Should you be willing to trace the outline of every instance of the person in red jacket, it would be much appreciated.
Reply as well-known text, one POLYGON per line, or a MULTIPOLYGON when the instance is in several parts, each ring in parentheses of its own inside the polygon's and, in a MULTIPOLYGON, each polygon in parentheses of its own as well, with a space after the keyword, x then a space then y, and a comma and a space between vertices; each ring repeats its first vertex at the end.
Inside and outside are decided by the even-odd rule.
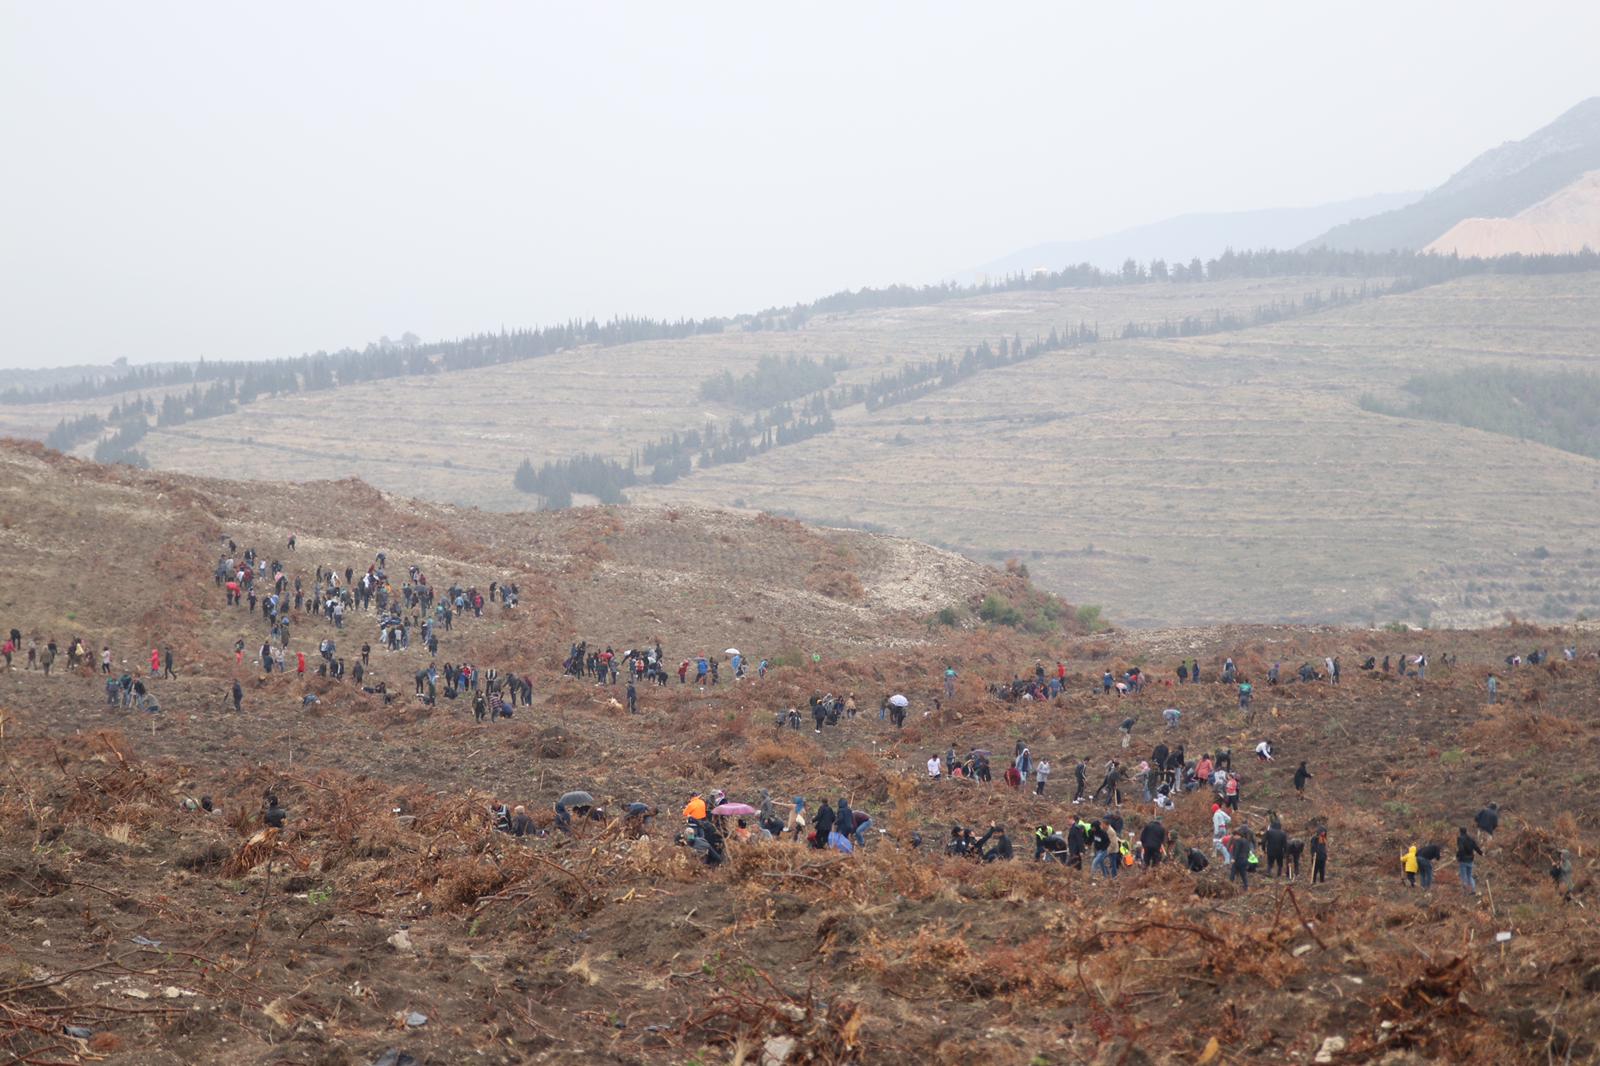
POLYGON ((161 659, 159 649, 153 648, 150 654, 151 675, 158 675, 161 671, 161 659))
POLYGON ((297 670, 297 675, 302 678, 304 677, 306 665, 305 660, 305 656, 303 651, 296 652, 297 670))

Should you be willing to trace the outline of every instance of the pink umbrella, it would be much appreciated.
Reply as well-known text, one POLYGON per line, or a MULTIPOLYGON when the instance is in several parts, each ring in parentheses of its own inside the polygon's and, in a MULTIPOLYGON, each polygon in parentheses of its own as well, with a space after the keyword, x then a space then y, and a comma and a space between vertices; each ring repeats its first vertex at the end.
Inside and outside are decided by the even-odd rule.
POLYGON ((747 804, 741 803, 724 803, 712 809, 711 814, 721 816, 740 816, 753 815, 758 813, 757 809, 747 804))

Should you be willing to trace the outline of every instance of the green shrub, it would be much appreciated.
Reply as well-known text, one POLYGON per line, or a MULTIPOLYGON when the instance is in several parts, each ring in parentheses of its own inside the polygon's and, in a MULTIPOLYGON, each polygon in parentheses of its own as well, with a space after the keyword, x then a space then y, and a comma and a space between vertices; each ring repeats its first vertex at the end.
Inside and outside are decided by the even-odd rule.
POLYGON ((978 615, 981 620, 994 624, 1003 625, 1015 628, 1022 624, 1023 617, 1016 607, 991 593, 984 598, 978 610, 978 615))

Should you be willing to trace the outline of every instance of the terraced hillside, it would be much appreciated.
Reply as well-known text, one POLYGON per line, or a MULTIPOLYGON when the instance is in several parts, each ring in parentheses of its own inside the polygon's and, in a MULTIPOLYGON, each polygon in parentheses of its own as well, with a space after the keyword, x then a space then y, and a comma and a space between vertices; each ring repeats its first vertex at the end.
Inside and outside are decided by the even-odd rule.
MULTIPOLYGON (((900 308, 816 315, 798 330, 728 333, 571 351, 491 368, 389 380, 257 401, 236 413, 153 430, 141 444, 157 468, 242 478, 303 479, 358 476, 386 491, 510 511, 536 502, 511 486, 514 467, 591 452, 624 462, 651 440, 752 414, 700 399, 699 384, 720 372, 745 373, 764 355, 845 358, 837 383, 847 386, 984 343, 1098 324, 1101 340, 953 380, 914 399, 869 410, 860 403, 835 409, 833 431, 741 461, 705 467, 670 485, 629 489, 635 502, 767 510, 825 523, 867 525, 950 547, 990 563, 1017 557, 1043 585, 1134 625, 1236 618, 1483 625, 1510 613, 1553 621, 1600 613, 1600 587, 1578 548, 1600 514, 1600 463, 1463 426, 1395 418, 1361 409, 1363 396, 1392 397, 1412 378, 1471 365, 1592 372, 1600 367, 1600 273, 1473 277, 1315 311, 1264 325, 1194 336, 1122 338, 1125 326, 1202 321, 1361 285, 1326 277, 1013 292, 900 308)), ((39 407, 0 408, 0 423, 36 433, 43 424, 39 407)), ((50 417, 105 407, 95 404, 49 406, 50 417)))
POLYGON ((511 473, 524 456, 539 461, 593 451, 618 458, 666 433, 699 429, 708 421, 724 422, 740 412, 699 398, 700 382, 725 370, 740 375, 765 355, 844 356, 852 365, 838 377, 841 384, 864 382, 904 365, 1020 334, 1025 340, 1085 321, 1111 333, 1128 321, 1146 323, 1214 313, 1246 313, 1275 299, 1296 299, 1326 282, 1292 280, 1011 293, 928 306, 817 316, 798 332, 730 332, 600 349, 584 348, 526 362, 438 377, 409 378, 258 402, 236 414, 152 433, 144 445, 154 465, 164 469, 238 477, 287 479, 358 476, 382 489, 498 509, 524 508, 531 501, 511 486, 511 473))
POLYGON ((1398 390, 1409 378, 1476 362, 1540 369, 1600 369, 1600 277, 1470 278, 1256 329, 1204 337, 1105 343, 986 373, 910 403, 843 420, 835 433, 731 467, 714 468, 638 497, 724 503, 735 500, 816 520, 882 525, 987 558, 1020 557, 1042 583, 1077 602, 1102 603, 1131 624, 1256 618, 1481 624, 1508 612, 1537 617, 1600 616, 1600 583, 1577 552, 1600 517, 1600 462, 1462 427, 1374 415, 1357 406, 1362 394, 1398 390), (1538 582, 1567 596, 1556 611, 1545 591, 1498 582, 1493 597, 1467 586, 1542 547, 1574 563, 1538 582))

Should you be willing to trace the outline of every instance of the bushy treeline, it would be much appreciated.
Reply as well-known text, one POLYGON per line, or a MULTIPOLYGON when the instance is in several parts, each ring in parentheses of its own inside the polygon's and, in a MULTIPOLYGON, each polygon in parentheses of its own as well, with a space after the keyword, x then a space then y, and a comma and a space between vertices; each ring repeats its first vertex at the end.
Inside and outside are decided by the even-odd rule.
POLYGON ((1600 458, 1600 375, 1575 371, 1536 371, 1500 366, 1477 366, 1442 374, 1413 377, 1404 384, 1405 402, 1397 403, 1369 394, 1359 400, 1363 409, 1389 415, 1446 422, 1524 439, 1593 458, 1600 458))
POLYGON ((227 414, 235 410, 236 385, 230 381, 221 381, 213 384, 203 391, 199 385, 195 385, 184 395, 169 393, 162 400, 157 418, 157 425, 163 427, 178 425, 189 421, 227 414))
POLYGON ((124 368, 71 383, 37 387, 12 387, 0 392, 0 403, 27 403, 78 400, 132 391, 213 382, 232 382, 237 402, 248 403, 262 395, 318 390, 365 381, 476 368, 542 356, 583 345, 608 346, 646 340, 675 339, 703 333, 721 333, 731 320, 717 318, 673 321, 618 316, 606 322, 573 320, 565 325, 481 334, 456 340, 427 343, 370 343, 364 350, 346 349, 271 360, 188 363, 124 368))
POLYGON ((139 411, 124 417, 113 434, 97 443, 93 453, 94 462, 111 464, 122 464, 143 468, 149 468, 148 457, 136 447, 148 435, 149 423, 143 412, 139 411))
POLYGON ((1161 339, 1198 336, 1262 326, 1388 294, 1408 291, 1415 286, 1403 279, 1388 284, 1363 282, 1357 289, 1349 290, 1337 285, 1325 296, 1320 290, 1306 294, 1299 299, 1274 299, 1271 303, 1257 306, 1248 314, 1214 311, 1211 317, 1193 315, 1174 320, 1169 318, 1157 323, 1128 322, 1119 333, 1122 339, 1147 338, 1161 339))
POLYGON ((636 475, 631 467, 597 455, 580 455, 574 457, 547 462, 536 468, 526 457, 515 473, 514 482, 516 489, 541 496, 541 506, 546 509, 560 509, 572 507, 574 493, 596 496, 602 503, 613 504, 625 502, 622 490, 637 483, 636 475))
POLYGON ((152 399, 140 396, 115 404, 107 416, 88 414, 62 420, 44 439, 47 446, 65 452, 114 428, 115 432, 97 443, 93 453, 95 461, 149 467, 147 457, 135 448, 149 432, 149 416, 155 415, 157 427, 168 427, 232 412, 235 408, 233 382, 216 382, 203 390, 197 383, 186 394, 168 393, 157 406, 152 399))
POLYGON ((697 469, 746 460, 775 448, 790 445, 833 430, 834 422, 824 397, 820 393, 798 407, 782 403, 747 420, 737 417, 722 425, 709 421, 702 429, 668 434, 631 453, 626 463, 591 455, 547 462, 537 468, 525 458, 513 477, 517 489, 540 496, 544 509, 570 508, 574 495, 591 495, 608 504, 626 503, 623 490, 641 483, 668 485, 697 469), (639 472, 649 466, 648 475, 639 472))
POLYGON ((805 304, 767 309, 738 323, 747 330, 799 329, 815 314, 927 305, 993 293, 1099 287, 1157 282, 1185 283, 1296 276, 1324 276, 1354 278, 1404 278, 1414 287, 1476 274, 1535 274, 1584 272, 1600 269, 1600 255, 1588 249, 1564 255, 1513 255, 1483 259, 1405 251, 1373 252, 1321 248, 1305 250, 1228 251, 1210 260, 1168 261, 1158 258, 1146 264, 1130 259, 1117 270, 1103 270, 1085 262, 1055 271, 1018 274, 969 286, 946 283, 923 286, 894 286, 839 292, 805 304))
POLYGON ((765 354, 761 356, 755 368, 736 378, 728 370, 705 380, 700 387, 700 397, 708 401, 724 403, 747 410, 768 407, 818 391, 833 385, 837 371, 848 368, 848 360, 841 356, 829 356, 820 361, 807 356, 765 354))
POLYGON ((107 426, 106 420, 98 414, 90 413, 78 417, 62 419, 44 438, 45 445, 58 451, 67 452, 78 445, 101 434, 107 426))
POLYGON ((1053 328, 1048 336, 1024 343, 1019 336, 1001 337, 994 347, 987 341, 966 349, 960 356, 948 355, 907 365, 893 372, 882 374, 866 385, 831 392, 828 399, 835 408, 862 402, 868 411, 911 401, 937 389, 948 387, 986 370, 1012 365, 1047 353, 1094 342, 1099 336, 1095 329, 1080 323, 1077 327, 1053 328))

